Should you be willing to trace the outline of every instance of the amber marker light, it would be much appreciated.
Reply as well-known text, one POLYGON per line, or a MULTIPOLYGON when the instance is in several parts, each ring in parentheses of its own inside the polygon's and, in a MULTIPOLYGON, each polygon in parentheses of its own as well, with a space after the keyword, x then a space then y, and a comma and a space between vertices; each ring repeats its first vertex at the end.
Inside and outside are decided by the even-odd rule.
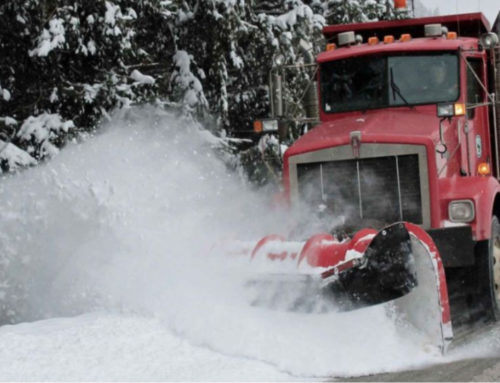
POLYGON ((261 133, 263 130, 263 124, 261 120, 255 120, 253 124, 253 129, 255 133, 261 133))
POLYGON ((394 7, 397 9, 403 9, 407 7, 407 5, 406 0, 395 0, 394 3, 394 7))
POLYGON ((332 51, 336 49, 336 44, 334 43, 330 43, 326 45, 326 51, 332 51))
POLYGON ((412 38, 411 34, 402 34, 400 37, 400 41, 403 42, 407 42, 411 40, 412 38))
POLYGON ((448 32, 447 35, 447 39, 452 40, 457 39, 457 32, 448 32))
POLYGON ((460 116, 465 115, 466 111, 466 109, 465 104, 457 103, 454 106, 455 115, 458 116, 460 116))
POLYGON ((375 45, 379 43, 379 38, 375 36, 374 37, 370 37, 368 40, 368 44, 371 45, 375 45))
POLYGON ((491 171, 489 163, 480 163, 478 166, 478 174, 482 176, 485 176, 490 175, 491 171))
POLYGON ((384 43, 386 44, 393 43, 394 41, 394 36, 392 35, 388 35, 384 36, 384 43))

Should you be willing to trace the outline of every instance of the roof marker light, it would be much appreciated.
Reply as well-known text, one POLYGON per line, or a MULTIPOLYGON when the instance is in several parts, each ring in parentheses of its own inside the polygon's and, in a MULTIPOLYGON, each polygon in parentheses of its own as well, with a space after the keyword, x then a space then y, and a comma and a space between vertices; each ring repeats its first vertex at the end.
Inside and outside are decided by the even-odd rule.
POLYGON ((384 36, 384 43, 386 44, 393 43, 394 41, 394 36, 392 35, 388 35, 384 36))
POLYGON ((402 34, 400 37, 400 41, 403 42, 407 42, 411 40, 412 38, 411 34, 402 34))
POLYGON ((452 40, 457 39, 457 32, 448 32, 447 34, 447 38, 448 40, 452 40))
POLYGON ((379 43, 379 38, 375 36, 368 38, 368 44, 371 45, 375 45, 379 43))
POLYGON ((336 44, 334 43, 328 43, 326 46, 326 51, 332 51, 336 49, 336 44))

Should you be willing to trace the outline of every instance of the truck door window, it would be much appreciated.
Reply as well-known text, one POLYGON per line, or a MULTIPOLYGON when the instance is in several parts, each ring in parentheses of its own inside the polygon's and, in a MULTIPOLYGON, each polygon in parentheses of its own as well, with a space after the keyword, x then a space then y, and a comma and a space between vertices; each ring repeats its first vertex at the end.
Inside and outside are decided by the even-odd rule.
POLYGON ((470 66, 467 66, 467 101, 466 99, 467 107, 467 115, 469 119, 473 119, 475 115, 475 110, 474 106, 482 102, 484 98, 484 92, 474 73, 482 80, 482 67, 480 59, 467 59, 470 66), (472 69, 474 72, 473 74, 472 69))

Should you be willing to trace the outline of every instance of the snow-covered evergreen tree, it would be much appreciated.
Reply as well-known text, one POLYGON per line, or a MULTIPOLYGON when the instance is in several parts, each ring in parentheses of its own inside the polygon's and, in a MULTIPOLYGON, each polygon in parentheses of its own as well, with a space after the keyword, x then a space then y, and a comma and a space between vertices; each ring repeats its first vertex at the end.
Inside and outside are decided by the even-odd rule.
POLYGON ((393 1, 389 0, 328 0, 327 5, 326 17, 328 24, 341 24, 353 22, 363 22, 385 20, 397 18, 403 18, 408 16, 408 11, 404 10, 394 10, 393 1))
MULTIPOLYGON (((10 170, 29 165, 55 153, 66 141, 82 132, 93 131, 102 117, 113 108, 158 101, 179 106, 183 112, 208 122, 215 133, 251 130, 253 120, 268 115, 269 102, 267 94, 268 77, 275 55, 282 54, 289 64, 304 61, 304 45, 314 53, 325 46, 320 32, 327 18, 329 23, 375 20, 396 17, 391 4, 386 0, 221 0, 92 0, 83 2, 75 0, 14 0, 0 3, 0 171, 10 170)), ((294 79, 287 95, 289 103, 298 105, 304 86, 312 74, 300 70, 291 71, 289 78, 294 79)))
MULTIPOLYGON (((85 2, 75 1, 56 1, 18 0, 0 5, 1 35, 7 37, 0 39, 0 54, 2 58, 0 72, 6 91, 11 87, 9 102, 0 104, 0 121, 16 121, 17 131, 10 134, 5 123, 2 129, 3 135, 9 143, 23 149, 35 159, 41 159, 56 152, 65 141, 80 131, 92 131, 103 114, 115 107, 153 99, 157 92, 154 78, 141 73, 135 66, 147 60, 147 54, 137 46, 136 37, 138 33, 135 27, 137 19, 136 2, 119 0, 113 1, 90 0, 85 2)), ((12 161, 2 161, 2 170, 15 168, 12 161)))

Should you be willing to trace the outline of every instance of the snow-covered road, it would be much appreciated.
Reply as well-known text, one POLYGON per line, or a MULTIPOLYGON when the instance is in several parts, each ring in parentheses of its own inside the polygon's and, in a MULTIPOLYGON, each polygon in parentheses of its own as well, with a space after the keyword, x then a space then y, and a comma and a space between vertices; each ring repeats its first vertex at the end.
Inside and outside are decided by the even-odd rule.
POLYGON ((30 324, 1 327, 0 335, 0 380, 68 380, 116 380, 120 381, 137 380, 145 381, 164 380, 190 381, 195 380, 291 380, 290 375, 281 373, 273 366, 265 362, 255 361, 223 354, 209 348, 194 345, 171 333, 160 320, 130 315, 97 313, 70 318, 51 319, 30 324))
POLYGON ((231 173, 210 148, 215 141, 187 121, 180 121, 171 114, 149 109, 129 111, 127 116, 115 116, 99 135, 82 144, 71 145, 50 162, 0 182, 0 275, 0 315, 24 323, 0 327, 0 380, 287 380, 350 376, 420 367, 465 355, 444 358, 413 329, 399 327, 383 306, 339 314, 305 314, 274 311, 248 306, 241 286, 248 269, 248 259, 232 259, 209 251, 215 241, 231 238, 252 239, 284 228, 290 220, 285 212, 269 211, 268 196, 254 192, 231 173))
MULTIPOLYGON (((113 313, 100 311, 69 318, 59 318, 0 327, 0 381, 82 380, 101 381, 158 381, 291 381, 335 377, 366 376, 361 380, 406 380, 415 377, 419 380, 460 380, 460 376, 467 376, 469 381, 474 375, 462 375, 471 370, 470 366, 459 375, 461 365, 467 366, 467 362, 450 364, 455 368, 438 367, 422 372, 399 373, 370 377, 365 375, 394 371, 425 368, 434 363, 440 364, 475 357, 498 357, 500 351, 499 328, 489 331, 473 344, 454 349, 445 358, 427 353, 404 337, 393 339, 393 344, 382 338, 377 344, 377 334, 367 334, 368 330, 373 331, 378 323, 352 340, 348 333, 335 340, 330 337, 328 324, 307 320, 301 325, 288 326, 288 331, 297 330, 295 335, 278 329, 271 332, 265 327, 256 338, 244 325, 238 338, 227 339, 228 333, 210 324, 205 327, 206 336, 196 335, 187 331, 183 334, 173 330, 168 320, 129 313, 113 313), (323 330, 314 328, 313 324, 326 326, 323 330), (321 332, 327 334, 322 342, 321 332), (233 347, 226 343, 233 341, 233 347)), ((476 368, 477 376, 491 376, 486 380, 497 380, 500 376, 497 366, 495 371, 490 368, 483 372, 476 368)), ((344 333, 341 328, 335 335, 344 333)))

